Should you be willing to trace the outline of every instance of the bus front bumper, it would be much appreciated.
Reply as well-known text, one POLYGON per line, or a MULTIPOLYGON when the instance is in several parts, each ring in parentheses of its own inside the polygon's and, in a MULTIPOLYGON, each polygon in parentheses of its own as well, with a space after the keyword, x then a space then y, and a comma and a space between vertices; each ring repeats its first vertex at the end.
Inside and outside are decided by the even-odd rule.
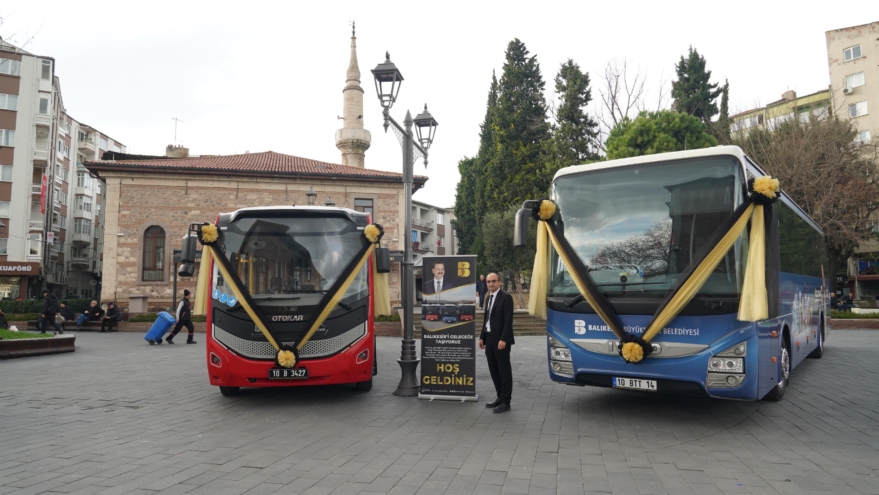
POLYGON ((277 367, 273 361, 249 359, 236 354, 209 338, 207 348, 207 366, 211 385, 229 387, 279 387, 321 385, 344 384, 368 381, 372 378, 374 353, 372 338, 363 337, 338 353, 329 357, 303 360, 296 364, 296 368, 303 367, 308 370, 308 379, 269 379, 269 370, 277 367))
MULTIPOLYGON (((615 388, 615 378, 627 378, 654 381, 656 386, 655 392, 687 395, 752 400, 757 400, 758 376, 757 348, 758 344, 756 331, 745 329, 733 332, 715 342, 702 351, 688 356, 673 358, 648 357, 643 361, 635 364, 627 363, 617 355, 607 355, 588 351, 571 342, 567 337, 550 329, 549 335, 565 345, 570 351, 571 361, 568 368, 559 373, 554 369, 553 360, 549 358, 549 374, 553 381, 573 385, 615 388), (708 361, 717 354, 741 342, 746 342, 747 352, 744 358, 744 374, 740 377, 741 381, 735 386, 724 385, 716 386, 716 379, 709 384, 708 361)), ((551 348, 548 343, 548 352, 551 356, 551 348)))

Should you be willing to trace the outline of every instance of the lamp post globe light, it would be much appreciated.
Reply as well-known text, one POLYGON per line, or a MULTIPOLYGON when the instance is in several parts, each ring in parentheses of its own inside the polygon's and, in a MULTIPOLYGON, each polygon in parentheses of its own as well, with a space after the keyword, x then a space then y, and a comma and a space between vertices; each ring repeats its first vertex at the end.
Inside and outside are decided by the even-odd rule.
POLYGON ((306 193, 307 199, 307 204, 312 207, 315 203, 317 196, 317 192, 316 194, 311 185, 309 189, 306 193))
POLYGON ((401 145, 403 154, 403 177, 405 201, 404 221, 405 233, 403 238, 404 242, 403 277, 402 279, 403 333, 401 356, 398 362, 401 367, 402 377, 393 395, 402 396, 416 396, 419 391, 419 382, 416 376, 416 369, 419 362, 415 350, 413 313, 414 309, 414 286, 411 233, 412 229, 412 220, 411 216, 413 173, 414 161, 421 157, 427 167, 428 150, 433 141, 438 123, 426 109, 414 119, 408 110, 402 126, 391 117, 389 112, 396 100, 404 77, 390 59, 389 53, 386 53, 386 60, 372 70, 378 98, 383 109, 384 127, 386 133, 391 126, 401 145), (411 130, 415 124, 415 133, 411 130))

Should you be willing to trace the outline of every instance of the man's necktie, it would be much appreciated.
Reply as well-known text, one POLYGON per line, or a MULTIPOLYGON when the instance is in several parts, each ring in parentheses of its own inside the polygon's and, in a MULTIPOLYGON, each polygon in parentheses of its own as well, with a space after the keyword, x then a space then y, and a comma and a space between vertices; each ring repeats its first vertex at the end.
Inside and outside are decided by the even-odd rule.
POLYGON ((485 315, 486 323, 486 330, 489 334, 491 332, 490 323, 490 317, 493 305, 494 295, 495 294, 491 294, 485 315))
POLYGON ((437 293, 441 292, 441 284, 439 280, 438 280, 436 281, 435 282, 435 292, 437 293))

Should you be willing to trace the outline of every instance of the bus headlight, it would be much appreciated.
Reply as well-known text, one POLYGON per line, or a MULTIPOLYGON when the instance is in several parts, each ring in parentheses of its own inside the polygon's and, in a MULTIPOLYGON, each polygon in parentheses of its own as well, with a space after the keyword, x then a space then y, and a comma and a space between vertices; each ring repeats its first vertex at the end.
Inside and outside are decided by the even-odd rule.
POLYGON ((709 360, 708 369, 709 372, 740 373, 742 373, 744 368, 744 362, 743 358, 734 358, 715 356, 709 360))
POLYGON ((572 360, 569 348, 552 347, 550 350, 550 356, 552 360, 557 361, 562 361, 571 362, 572 360))
POLYGON ((569 349, 561 342, 551 336, 548 336, 549 351, 550 359, 550 368, 557 374, 562 375, 573 376, 574 373, 571 354, 569 349))
POLYGON ((742 357, 746 355, 746 351, 747 347, 746 342, 741 342, 717 354, 718 357, 742 357))

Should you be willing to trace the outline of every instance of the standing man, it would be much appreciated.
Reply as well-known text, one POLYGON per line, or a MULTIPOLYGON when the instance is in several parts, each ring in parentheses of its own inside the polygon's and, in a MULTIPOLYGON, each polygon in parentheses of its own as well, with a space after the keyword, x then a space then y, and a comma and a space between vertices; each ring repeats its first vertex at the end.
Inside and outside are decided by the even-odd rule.
POLYGON ((59 311, 58 300, 54 293, 46 289, 42 290, 43 301, 42 322, 41 333, 45 333, 49 325, 54 325, 54 334, 63 334, 63 331, 55 318, 59 311))
POLYGON ((169 336, 164 340, 169 344, 174 344, 173 339, 179 332, 184 325, 187 328, 188 332, 187 344, 194 344, 198 343, 193 340, 194 334, 194 327, 191 318, 191 308, 189 299, 192 292, 185 288, 183 296, 178 306, 176 315, 177 317, 177 322, 170 336, 169 336))
POLYGON ((512 296, 502 291, 498 274, 490 273, 486 278, 489 295, 482 330, 478 344, 480 349, 484 349, 493 383, 497 392, 497 396, 495 400, 486 404, 486 408, 493 408, 493 413, 502 413, 510 410, 510 405, 513 381, 510 357, 511 353, 511 347, 514 343, 513 326, 514 305, 512 296))
POLYGON ((479 308, 483 310, 484 302, 485 295, 488 290, 484 275, 480 275, 476 283, 476 288, 479 304, 479 308))

